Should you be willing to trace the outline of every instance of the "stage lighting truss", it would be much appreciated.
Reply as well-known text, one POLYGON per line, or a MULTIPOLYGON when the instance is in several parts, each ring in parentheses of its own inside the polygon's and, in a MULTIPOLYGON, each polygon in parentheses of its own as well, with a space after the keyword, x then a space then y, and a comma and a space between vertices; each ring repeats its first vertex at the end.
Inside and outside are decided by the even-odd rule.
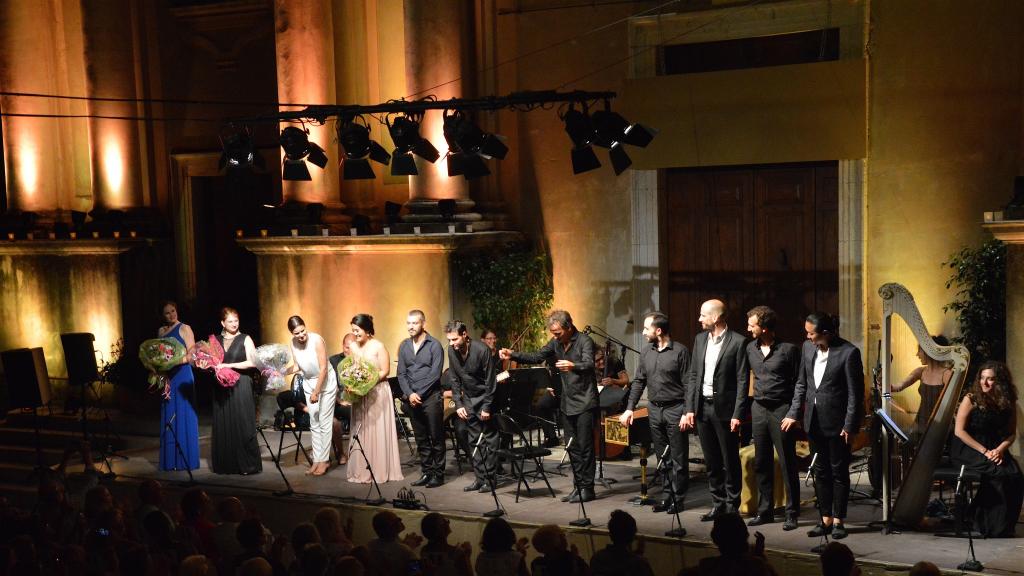
MULTIPOLYGON (((257 118, 239 119, 235 122, 298 122, 303 128, 290 126, 282 130, 280 140, 284 153, 284 180, 311 180, 306 160, 323 168, 328 160, 324 151, 309 139, 305 124, 323 125, 330 119, 337 119, 338 142, 343 152, 343 179, 371 179, 375 177, 370 161, 391 165, 391 175, 408 176, 419 174, 414 155, 433 163, 441 156, 437 148, 419 132, 427 111, 443 111, 443 134, 447 144, 448 175, 473 179, 491 174, 486 160, 505 158, 509 150, 503 137, 483 130, 471 117, 475 112, 505 110, 524 112, 561 105, 558 115, 572 143, 572 167, 575 175, 602 167, 592 146, 606 147, 615 174, 619 175, 632 164, 624 146, 647 147, 657 131, 639 124, 633 124, 611 110, 610 101, 617 95, 613 92, 584 92, 531 91, 473 99, 456 98, 440 101, 431 96, 417 100, 394 100, 374 105, 319 105, 257 118), (374 118, 386 126, 395 146, 391 154, 370 138, 371 128, 366 118, 374 118), (603 109, 591 112, 602 101, 603 109)), ((222 132, 222 166, 245 166, 259 162, 259 155, 254 153, 251 130, 230 125, 222 132)))
POLYGON ((374 179, 375 174, 369 162, 371 160, 384 165, 390 164, 391 156, 378 142, 370 139, 370 127, 362 115, 341 118, 337 125, 338 139, 343 151, 344 157, 341 162, 343 169, 343 180, 374 179))
POLYGON ((309 129, 290 126, 282 129, 279 141, 285 155, 283 162, 283 179, 293 181, 311 181, 311 175, 305 162, 308 161, 322 169, 327 165, 328 159, 323 149, 314 142, 309 141, 309 129))

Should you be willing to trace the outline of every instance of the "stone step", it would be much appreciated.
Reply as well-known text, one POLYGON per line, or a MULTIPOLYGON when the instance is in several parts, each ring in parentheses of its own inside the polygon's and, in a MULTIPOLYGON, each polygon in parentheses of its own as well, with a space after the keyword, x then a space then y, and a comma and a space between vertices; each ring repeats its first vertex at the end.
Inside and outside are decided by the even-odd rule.
MULTIPOLYGON (((59 430, 40 430, 39 437, 39 443, 42 448, 62 450, 72 446, 76 446, 82 437, 80 432, 59 430)), ((30 428, 6 427, 0 427, 0 445, 8 445, 23 446, 34 450, 36 443, 36 437, 34 429, 30 428)), ((106 443, 100 435, 93 434, 91 438, 93 448, 95 449, 106 443)), ((122 442, 118 442, 116 438, 110 438, 114 448, 119 448, 122 442)), ((4 459, 0 454, 0 460, 4 459)))
MULTIPOLYGON (((0 445, 0 462, 11 464, 17 464, 33 466, 36 464, 37 456, 34 445, 0 445)), ((52 466, 59 463, 63 454, 63 450, 55 448, 43 448, 40 454, 43 466, 52 466)), ((79 460, 76 456, 76 461, 79 460)))

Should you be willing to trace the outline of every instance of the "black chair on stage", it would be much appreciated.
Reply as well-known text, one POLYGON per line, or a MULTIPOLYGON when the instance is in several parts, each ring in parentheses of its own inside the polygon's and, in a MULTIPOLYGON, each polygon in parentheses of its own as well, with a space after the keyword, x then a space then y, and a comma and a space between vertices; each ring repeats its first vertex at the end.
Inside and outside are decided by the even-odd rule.
POLYGON ((510 463, 512 475, 517 480, 516 497, 516 502, 519 501, 521 488, 525 485, 527 492, 533 494, 527 479, 527 475, 535 480, 539 478, 543 480, 554 499, 555 495, 545 472, 542 459, 552 454, 550 449, 539 446, 534 446, 523 428, 512 418, 505 414, 496 414, 499 433, 503 440, 499 443, 498 455, 510 463), (534 465, 533 469, 525 470, 527 460, 532 460, 534 465))
POLYGON ((294 463, 298 464, 299 453, 302 453, 310 466, 313 464, 312 460, 302 441, 303 432, 309 430, 309 415, 297 409, 297 404, 304 401, 304 396, 302 390, 302 379, 301 374, 296 374, 293 378, 291 388, 278 393, 277 398, 279 409, 275 417, 274 428, 280 432, 279 443, 279 458, 285 449, 295 448, 294 463), (291 432, 295 443, 284 446, 285 432, 291 432))
POLYGON ((409 421, 409 416, 405 414, 401 407, 407 400, 403 392, 397 376, 388 378, 388 382, 394 399, 402 402, 394 402, 394 413, 399 433, 404 439, 407 445, 408 450, 413 457, 417 456, 416 451, 412 444, 413 433, 409 421))

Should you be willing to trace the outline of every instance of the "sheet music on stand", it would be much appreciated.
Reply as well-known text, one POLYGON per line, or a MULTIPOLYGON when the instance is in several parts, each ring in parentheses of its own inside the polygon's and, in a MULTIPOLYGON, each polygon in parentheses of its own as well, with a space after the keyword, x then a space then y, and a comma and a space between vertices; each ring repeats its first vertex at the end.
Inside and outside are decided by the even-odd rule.
POLYGON ((546 367, 534 367, 509 370, 509 379, 498 386, 496 404, 508 410, 510 416, 522 426, 533 423, 536 419, 535 401, 539 393, 546 393, 547 388, 555 388, 556 396, 560 394, 561 384, 560 379, 553 379, 546 367))

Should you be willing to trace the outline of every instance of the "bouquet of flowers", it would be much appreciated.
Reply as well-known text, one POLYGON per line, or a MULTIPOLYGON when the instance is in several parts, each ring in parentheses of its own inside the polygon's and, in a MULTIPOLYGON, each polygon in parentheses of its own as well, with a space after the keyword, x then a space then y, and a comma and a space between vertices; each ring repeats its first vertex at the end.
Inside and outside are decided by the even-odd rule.
POLYGON ((187 352, 188 361, 198 369, 209 370, 214 370, 219 384, 223 387, 232 387, 238 382, 239 374, 235 370, 228 368, 215 369, 217 365, 223 363, 225 352, 221 344, 214 335, 210 335, 207 341, 197 341, 187 352))
POLYGON ((148 380, 151 391, 161 390, 166 396, 168 380, 166 372, 181 364, 186 354, 185 346, 174 338, 158 338, 144 341, 139 348, 139 358, 144 367, 151 372, 148 380))
POLYGON ((283 371, 291 361, 290 347, 280 344, 265 344, 256 349, 252 361, 266 379, 266 390, 277 390, 285 387, 286 385, 283 371))
POLYGON ((378 367, 374 363, 356 355, 351 355, 344 358, 338 367, 338 380, 344 388, 342 399, 351 403, 355 403, 365 395, 378 383, 380 375, 378 367))

